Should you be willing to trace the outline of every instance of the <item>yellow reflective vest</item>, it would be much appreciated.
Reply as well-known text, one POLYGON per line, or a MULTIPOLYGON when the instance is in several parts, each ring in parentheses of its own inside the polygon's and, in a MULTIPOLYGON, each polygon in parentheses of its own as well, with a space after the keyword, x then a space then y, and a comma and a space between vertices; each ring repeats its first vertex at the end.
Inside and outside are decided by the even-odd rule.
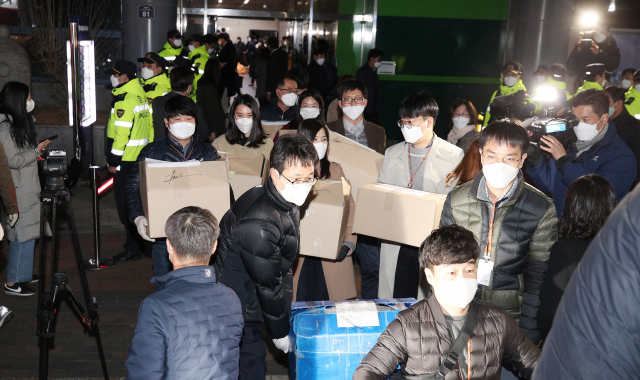
POLYGON ((640 119, 640 92, 632 86, 625 95, 625 106, 630 114, 637 119, 640 119))
POLYGON ((173 48, 169 42, 167 41, 164 46, 163 50, 162 50, 157 54, 161 57, 162 57, 169 62, 173 62, 178 56, 182 55, 186 58, 187 58, 188 54, 183 54, 184 47, 182 46, 178 48, 173 48))
POLYGON ((171 87, 169 78, 164 72, 146 80, 143 80, 142 85, 143 89, 145 92, 148 103, 152 103, 150 102, 157 97, 163 96, 167 93, 171 92, 171 87))
POLYGON ((599 83, 591 81, 587 81, 585 80, 582 86, 577 89, 576 94, 577 94, 585 90, 590 89, 603 90, 603 88, 599 83))
POLYGON ((192 100, 196 101, 196 97, 197 83, 200 78, 204 72, 204 70, 209 58, 209 55, 204 44, 189 53, 189 60, 192 62, 195 73, 194 81, 192 87, 192 91, 189 96, 192 100))

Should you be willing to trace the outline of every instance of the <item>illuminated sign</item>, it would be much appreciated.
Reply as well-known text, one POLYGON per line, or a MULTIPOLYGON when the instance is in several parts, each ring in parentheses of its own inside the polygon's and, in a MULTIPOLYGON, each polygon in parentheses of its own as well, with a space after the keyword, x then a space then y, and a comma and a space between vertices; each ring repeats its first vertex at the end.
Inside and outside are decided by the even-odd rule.
MULTIPOLYGON (((94 41, 78 41, 79 53, 79 87, 78 92, 80 95, 80 102, 81 116, 80 125, 84 127, 91 126, 96 120, 96 99, 95 76, 94 41)), ((67 64, 68 86, 69 116, 70 125, 73 125, 73 105, 71 65, 71 49, 70 42, 67 40, 67 64)))

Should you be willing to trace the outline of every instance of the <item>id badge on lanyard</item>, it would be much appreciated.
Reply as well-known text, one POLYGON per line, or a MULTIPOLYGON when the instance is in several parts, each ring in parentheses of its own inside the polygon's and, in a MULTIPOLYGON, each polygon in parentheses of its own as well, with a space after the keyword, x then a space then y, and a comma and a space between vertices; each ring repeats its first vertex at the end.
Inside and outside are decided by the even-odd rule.
POLYGON ((493 226, 495 215, 495 206, 492 210, 489 231, 486 245, 483 257, 479 262, 477 271, 478 283, 479 285, 488 286, 491 284, 490 283, 494 266, 494 262, 490 261, 491 257, 491 250, 493 230, 493 226))

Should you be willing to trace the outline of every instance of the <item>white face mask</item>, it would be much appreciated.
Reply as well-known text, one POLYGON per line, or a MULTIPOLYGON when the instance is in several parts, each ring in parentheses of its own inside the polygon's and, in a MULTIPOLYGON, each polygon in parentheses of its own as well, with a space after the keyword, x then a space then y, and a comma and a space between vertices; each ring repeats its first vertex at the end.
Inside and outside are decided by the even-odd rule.
POLYGON ((141 75, 144 80, 146 80, 152 78, 154 75, 154 71, 146 67, 143 67, 141 70, 141 75))
POLYGON ((300 111, 300 115, 301 115, 303 119, 314 119, 318 117, 320 113, 320 109, 318 108, 301 108, 300 111))
MULTIPOLYGON (((426 132, 422 132, 421 126, 412 126, 410 129, 405 127, 401 128, 402 133, 405 140, 407 142, 412 144, 416 142, 421 138, 423 137, 426 132)), ((428 124, 428 119, 424 122, 428 124)))
POLYGON ((282 101, 286 106, 290 107, 295 105, 297 101, 297 95, 294 93, 291 93, 284 95, 281 97, 282 101))
POLYGON ((497 162, 492 164, 486 165, 483 164, 483 169, 482 167, 483 174, 488 184, 497 189, 503 189, 507 187, 516 177, 518 175, 519 169, 512 166, 506 163, 497 162))
POLYGON ((581 122, 573 129, 579 141, 590 141, 598 135, 597 126, 600 120, 595 124, 589 124, 585 122, 581 122))
POLYGON ((32 112, 35 106, 35 103, 33 99, 32 99, 26 102, 26 109, 27 113, 28 113, 32 112))
POLYGON ((634 86, 635 90, 636 90, 640 92, 640 84, 637 84, 634 86))
POLYGON ((195 133, 196 123, 180 122, 169 125, 169 130, 172 135, 179 139, 186 139, 191 137, 195 133))
POLYGON ((316 59, 318 60, 316 61, 318 65, 323 65, 324 61, 325 63, 325 58, 318 58, 320 59, 316 59))
POLYGON ((625 89, 625 90, 630 88, 632 83, 631 81, 627 79, 623 79, 621 82, 621 88, 625 89))
POLYGON ((517 77, 514 77, 510 76, 508 77, 504 77, 503 80, 506 86, 511 87, 513 87, 518 81, 517 77))
POLYGON ((173 43, 175 47, 179 48, 180 47, 182 46, 182 40, 180 39, 175 39, 173 43))
POLYGON ((119 78, 116 78, 113 74, 110 78, 111 83, 112 87, 117 87, 119 84, 119 78))
POLYGON ((382 64, 381 62, 376 62, 375 61, 374 66, 376 69, 380 67, 382 64))
POLYGON ((594 37, 594 41, 597 43, 601 43, 605 41, 606 39, 606 35, 602 33, 597 33, 594 37))
POLYGON ((365 107, 364 105, 355 105, 357 106, 353 106, 343 107, 342 109, 343 113, 347 116, 352 120, 354 120, 360 117, 364 111, 365 107))
POLYGON ((243 118, 239 119, 235 119, 235 123, 239 130, 244 134, 248 133, 252 130, 253 124, 253 119, 251 118, 243 118))
POLYGON ((469 117, 457 116, 459 117, 455 117, 452 119, 453 123, 456 128, 461 129, 465 127, 469 124, 470 120, 470 118, 469 117))
POLYGON ((319 159, 323 159, 325 157, 328 147, 327 143, 322 142, 318 142, 313 144, 317 151, 319 159))
POLYGON ((190 52, 194 50, 195 48, 195 46, 193 45, 189 45, 188 49, 189 49, 190 52))
MULTIPOLYGON (((477 279, 459 278, 454 280, 441 283, 438 283, 434 278, 434 292, 437 299, 448 304, 459 307, 463 309, 469 305, 473 299, 477 291, 478 285, 477 279)), ((427 268, 426 270, 430 272, 427 268)))
POLYGON ((211 48, 207 49, 208 54, 211 54, 214 50, 214 48, 211 48))
POLYGON ((313 186, 311 183, 307 184, 302 184, 294 186, 285 179, 284 179, 280 173, 278 173, 282 181, 285 185, 285 188, 280 190, 282 196, 285 200, 298 206, 302 206, 306 199, 313 186))
POLYGON ((544 76, 540 75, 534 75, 533 80, 534 78, 534 83, 539 85, 540 84, 544 83, 546 79, 544 76))

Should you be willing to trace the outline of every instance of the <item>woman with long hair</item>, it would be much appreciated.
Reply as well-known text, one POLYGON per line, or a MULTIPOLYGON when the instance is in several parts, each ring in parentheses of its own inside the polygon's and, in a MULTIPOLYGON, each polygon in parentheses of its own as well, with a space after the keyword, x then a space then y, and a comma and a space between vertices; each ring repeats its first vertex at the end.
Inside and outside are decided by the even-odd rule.
MULTIPOLYGON (((297 301, 310 301, 337 300, 351 298, 357 296, 351 254, 355 248, 357 236, 352 234, 353 218, 355 210, 355 205, 353 198, 349 195, 350 208, 343 246, 340 255, 336 261, 322 259, 314 257, 298 256, 294 274, 294 287, 297 301)), ((346 177, 342 168, 338 163, 329 161, 328 156, 330 152, 328 128, 317 119, 306 119, 298 126, 298 133, 303 135, 315 145, 320 160, 315 169, 315 176, 319 179, 338 181, 346 177)))
POLYGON ((17 82, 8 82, 0 93, 0 143, 4 148, 15 186, 18 209, 18 219, 8 226, 7 236, 10 242, 7 270, 7 279, 4 287, 7 294, 21 296, 30 296, 36 292, 27 284, 38 280, 33 274, 33 267, 35 240, 39 237, 40 223, 40 184, 38 173, 37 159, 42 155, 42 150, 48 146, 49 140, 38 143, 33 117, 30 113, 35 105, 27 85, 17 82))
POLYGON ((198 83, 196 94, 198 100, 197 105, 202 111, 207 129, 210 134, 210 140, 214 141, 217 137, 222 136, 225 132, 225 116, 218 90, 221 74, 220 62, 215 58, 210 58, 205 67, 204 72, 198 83))
POLYGON ((553 319, 561 299, 572 275, 578 265, 591 241, 602 227, 617 204, 617 197, 613 186, 604 177, 594 174, 589 174, 578 178, 568 187, 563 214, 558 222, 559 240, 551 247, 547 272, 540 291, 540 305, 537 316, 538 327, 543 340, 552 327, 553 319))
POLYGON ((298 98, 298 103, 299 107, 296 117, 290 125, 290 129, 297 129, 300 124, 305 120, 318 120, 322 125, 326 125, 324 110, 324 102, 320 93, 314 89, 308 89, 300 94, 298 98))
POLYGON ((477 130, 477 118, 478 114, 474 106, 470 101, 463 99, 457 99, 452 105, 449 110, 447 117, 448 124, 450 131, 447 137, 447 141, 461 148, 466 154, 472 142, 478 138, 479 134, 477 130))
POLYGON ((461 162, 457 165, 455 169, 446 176, 446 187, 454 187, 473 180, 478 173, 482 170, 481 156, 479 152, 479 143, 477 137, 469 147, 461 162))
POLYGON ((245 94, 236 96, 229 113, 229 122, 225 134, 216 138, 213 144, 217 151, 252 156, 258 156, 263 155, 268 158, 273 147, 273 140, 266 135, 262 127, 260 116, 260 111, 257 102, 252 96, 245 94))

